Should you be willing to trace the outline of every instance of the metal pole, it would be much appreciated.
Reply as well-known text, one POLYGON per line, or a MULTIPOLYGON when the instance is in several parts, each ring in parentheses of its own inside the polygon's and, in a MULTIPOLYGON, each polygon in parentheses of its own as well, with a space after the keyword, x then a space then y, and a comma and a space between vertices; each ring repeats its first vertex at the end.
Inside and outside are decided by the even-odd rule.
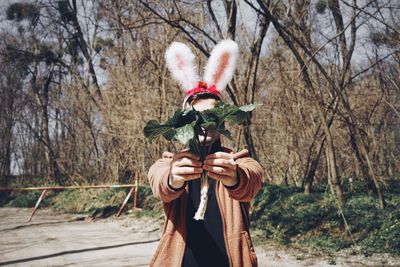
POLYGON ((119 217, 127 202, 131 195, 133 191, 136 187, 134 187, 136 186, 132 187, 125 199, 119 210, 117 214, 117 217, 119 217))
POLYGON ((10 188, 0 187, 0 192, 19 191, 25 191, 46 190, 55 190, 76 189, 90 189, 111 188, 130 188, 135 185, 131 184, 128 184, 124 185, 99 185, 79 186, 58 186, 40 187, 36 187, 16 188, 10 188))
POLYGON ((8 188, 4 187, 0 187, 0 192, 24 191, 42 191, 42 192, 33 210, 28 222, 32 222, 31 221, 40 203, 44 197, 47 190, 54 190, 77 189, 91 189, 114 188, 131 188, 131 189, 119 211, 117 216, 119 216, 127 202, 133 191, 135 189, 135 208, 136 206, 136 193, 138 185, 138 174, 136 174, 136 179, 135 184, 113 185, 98 185, 76 186, 54 186, 40 187, 8 188))
POLYGON ((135 185, 134 200, 134 209, 138 208, 137 207, 137 199, 138 187, 139 175, 140 174, 136 173, 135 178, 135 185))
POLYGON ((37 201, 37 202, 28 221, 28 222, 32 222, 31 221, 40 203, 44 197, 46 192, 47 192, 47 189, 43 190, 38 200, 37 201))

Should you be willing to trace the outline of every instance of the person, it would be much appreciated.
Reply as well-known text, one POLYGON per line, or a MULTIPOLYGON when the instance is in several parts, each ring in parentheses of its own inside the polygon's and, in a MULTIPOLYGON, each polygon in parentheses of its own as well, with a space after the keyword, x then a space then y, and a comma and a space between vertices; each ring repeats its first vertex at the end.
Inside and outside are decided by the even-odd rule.
MULTIPOLYGON (((220 137, 217 133, 216 140, 211 146, 211 152, 202 163, 199 156, 186 149, 177 153, 164 152, 163 157, 155 162, 149 170, 148 176, 149 182, 155 196, 162 201, 166 219, 160 241, 150 266, 208 266, 233 266, 257 266, 257 259, 250 236, 249 227, 249 214, 250 202, 256 195, 262 184, 262 169, 259 163, 247 155, 247 150, 236 153, 229 149, 222 146, 220 137), (194 220, 194 215, 199 206, 200 200, 200 178, 203 171, 207 172, 209 188, 207 208, 203 220, 194 220)), ((200 112, 214 107, 221 98, 221 87, 214 75, 213 86, 209 87, 203 82, 199 82, 198 86, 186 91, 186 96, 184 100, 184 108, 192 107, 200 112)), ((225 76, 230 64, 235 64, 235 51, 229 48, 221 49, 220 44, 227 41, 236 44, 230 40, 224 40, 214 49, 210 57, 209 62, 217 57, 221 58, 221 54, 228 53, 228 60, 222 69, 214 69, 214 73, 222 70, 225 76)), ((188 59, 192 55, 182 54, 182 44, 178 43, 179 49, 167 49, 167 63, 172 64, 168 58, 168 53, 174 53, 175 57, 181 60, 181 66, 193 66, 188 59)), ((212 133, 207 136, 199 136, 209 146, 212 133)))

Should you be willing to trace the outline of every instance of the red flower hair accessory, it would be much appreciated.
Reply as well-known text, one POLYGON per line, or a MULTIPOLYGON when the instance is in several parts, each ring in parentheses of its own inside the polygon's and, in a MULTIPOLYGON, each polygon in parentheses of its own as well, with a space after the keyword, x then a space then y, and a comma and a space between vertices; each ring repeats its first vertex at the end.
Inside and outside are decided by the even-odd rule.
POLYGON ((199 93, 209 93, 217 96, 220 97, 220 94, 215 85, 208 87, 207 83, 200 81, 199 80, 197 87, 194 88, 190 90, 186 91, 186 95, 189 97, 199 93))

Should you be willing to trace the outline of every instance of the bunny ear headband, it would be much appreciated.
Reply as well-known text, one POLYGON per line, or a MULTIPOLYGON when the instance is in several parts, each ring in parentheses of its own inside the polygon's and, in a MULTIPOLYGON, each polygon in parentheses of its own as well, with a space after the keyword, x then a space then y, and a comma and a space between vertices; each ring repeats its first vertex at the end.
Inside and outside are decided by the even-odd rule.
POLYGON ((203 81, 201 81, 197 73, 195 61, 195 57, 189 47, 182 43, 178 42, 173 42, 167 50, 165 54, 166 63, 168 68, 172 74, 173 78, 179 82, 183 91, 186 95, 184 102, 184 105, 188 98, 198 93, 209 93, 220 97, 220 92, 225 89, 225 88, 232 78, 236 67, 236 63, 238 55, 238 45, 233 41, 228 39, 222 41, 216 45, 212 51, 205 68, 203 81))

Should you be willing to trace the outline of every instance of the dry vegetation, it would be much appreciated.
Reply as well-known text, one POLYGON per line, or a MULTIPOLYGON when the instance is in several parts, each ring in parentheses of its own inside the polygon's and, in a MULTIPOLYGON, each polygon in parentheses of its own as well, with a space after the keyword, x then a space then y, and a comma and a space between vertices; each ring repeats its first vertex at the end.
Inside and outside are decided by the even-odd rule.
POLYGON ((92 0, 88 1, 66 0, 59 1, 37 0, 29 4, 23 1, 12 4, 3 3, 0 46, 0 134, 0 185, 5 186, 15 184, 127 183, 137 171, 144 178, 148 168, 165 150, 177 151, 174 144, 160 141, 148 144, 141 131, 148 119, 166 120, 181 103, 182 96, 167 72, 163 56, 166 48, 174 39, 191 45, 200 60, 200 70, 214 44, 224 38, 233 38, 240 44, 241 56, 237 72, 224 98, 236 104, 262 103, 244 125, 235 129, 234 139, 224 143, 236 149, 246 146, 264 167, 268 183, 294 185, 309 193, 315 184, 328 184, 340 203, 345 202, 343 185, 361 182, 378 195, 378 204, 382 209, 385 205, 385 186, 389 180, 398 179, 400 171, 400 63, 399 2, 395 0, 380 1, 332 0, 304 1, 284 0, 197 1, 130 1, 92 0))

